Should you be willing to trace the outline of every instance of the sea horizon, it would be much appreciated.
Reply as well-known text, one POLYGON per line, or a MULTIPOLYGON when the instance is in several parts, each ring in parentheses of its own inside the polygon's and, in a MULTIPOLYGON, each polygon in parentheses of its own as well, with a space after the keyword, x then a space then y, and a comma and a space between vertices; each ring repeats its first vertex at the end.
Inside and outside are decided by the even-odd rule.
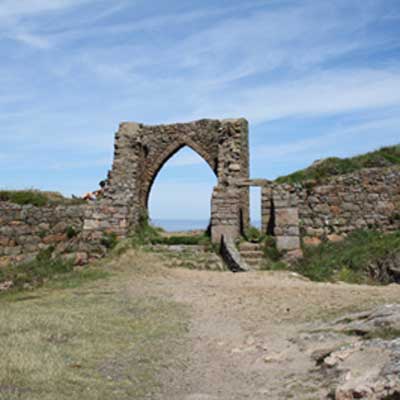
MULTIPOLYGON (((206 230, 210 222, 210 219, 159 219, 151 219, 151 223, 153 226, 160 227, 164 229, 169 232, 181 231, 202 230, 206 230)), ((261 226, 261 221, 252 221, 252 225, 258 228, 261 226)))

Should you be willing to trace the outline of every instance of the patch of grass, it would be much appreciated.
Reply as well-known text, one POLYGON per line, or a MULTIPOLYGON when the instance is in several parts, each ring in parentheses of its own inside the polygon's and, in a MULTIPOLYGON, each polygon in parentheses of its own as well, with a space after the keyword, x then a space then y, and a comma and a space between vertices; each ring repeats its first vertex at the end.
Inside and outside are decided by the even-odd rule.
POLYGON ((151 244, 154 241, 160 238, 164 229, 152 226, 149 222, 149 218, 147 213, 142 213, 139 218, 139 221, 136 229, 131 236, 130 239, 131 244, 135 247, 151 244))
POLYGON ((355 231, 344 240, 337 243, 325 242, 318 246, 314 247, 304 247, 304 258, 298 261, 293 267, 295 271, 315 281, 344 281, 349 283, 368 284, 381 282, 373 282, 369 273, 368 266, 393 254, 394 251, 400 251, 400 231, 389 234, 385 234, 374 231, 355 231))
POLYGON ((0 268, 0 283, 9 282, 13 282, 9 290, 1 294, 3 296, 20 292, 26 289, 32 289, 46 284, 46 287, 60 288, 66 288, 77 287, 87 282, 105 278, 110 275, 107 271, 93 267, 74 269, 73 263, 60 259, 62 258, 52 256, 53 248, 49 248, 40 252, 34 260, 16 265, 11 265, 5 268, 0 268))
POLYGON ((265 236, 261 233, 261 230, 253 226, 249 226, 246 230, 245 228, 244 236, 247 241, 251 243, 260 243, 264 240, 265 236))
POLYGON ((142 214, 140 217, 138 226, 130 239, 133 247, 143 246, 151 244, 172 245, 199 245, 210 246, 210 250, 212 247, 210 237, 206 233, 195 235, 173 235, 167 236, 163 235, 164 231, 162 228, 152 226, 149 222, 148 214, 142 214))
POLYGON ((400 145, 397 146, 385 147, 370 153, 350 158, 328 158, 305 169, 286 176, 281 177, 276 180, 279 183, 285 183, 294 184, 312 180, 318 182, 325 180, 331 176, 345 174, 354 172, 364 168, 381 167, 387 167, 396 165, 400 165, 400 145))
POLYGON ((129 275, 125 270, 106 281, 99 281, 78 289, 52 290, 38 289, 35 296, 20 296, 20 300, 0 297, 0 320, 8 322, 0 325, 2 352, 0 359, 0 400, 77 400, 83 398, 87 400, 108 399, 132 400, 157 397, 161 383, 160 376, 162 371, 182 367, 174 364, 176 358, 170 355, 179 354, 186 330, 186 309, 176 303, 146 295, 136 295, 137 290, 127 288, 127 281, 137 282, 141 275, 129 275))
POLYGON ((56 192, 46 192, 33 189, 27 190, 0 190, 0 201, 5 201, 20 205, 32 205, 38 207, 42 207, 50 205, 77 205, 86 203, 84 200, 77 198, 67 198, 56 192))
POLYGON ((118 242, 118 238, 115 232, 104 232, 102 237, 100 243, 104 246, 109 250, 111 250, 115 248, 117 246, 118 242))
POLYGON ((12 290, 19 290, 36 286, 39 286, 51 278, 57 275, 69 273, 73 271, 73 266, 72 262, 68 262, 58 258, 53 258, 52 255, 54 249, 50 247, 49 248, 40 252, 34 260, 16 265, 11 265, 8 267, 0 269, 0 282, 12 282, 12 290))
POLYGON ((266 236, 263 242, 263 249, 264 255, 266 259, 274 262, 278 262, 282 258, 282 254, 281 253, 277 248, 276 241, 274 237, 270 236, 266 236))
POLYGON ((211 242, 209 237, 205 234, 201 234, 197 235, 191 235, 183 236, 185 235, 173 236, 174 235, 163 237, 161 236, 152 238, 151 241, 152 244, 176 245, 209 245, 211 242))

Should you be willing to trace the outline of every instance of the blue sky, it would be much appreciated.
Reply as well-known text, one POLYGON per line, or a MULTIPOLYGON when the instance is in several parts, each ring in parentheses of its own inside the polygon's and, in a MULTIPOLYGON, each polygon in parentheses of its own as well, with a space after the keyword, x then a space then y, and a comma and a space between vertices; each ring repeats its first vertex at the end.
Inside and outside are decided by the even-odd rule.
MULTIPOLYGON (((396 0, 267 0, 231 1, 217 0, 187 1, 167 0, 0 0, 0 187, 11 188, 34 187, 78 194, 95 189, 111 165, 114 133, 120 121, 135 121, 153 124, 209 118, 244 117, 250 121, 251 173, 253 177, 274 178, 306 166, 317 159, 333 155, 350 156, 400 141, 400 2, 396 0)), ((209 211, 209 198, 214 179, 206 164, 192 152, 183 150, 161 171, 151 197, 151 216, 161 218, 207 218, 209 211)))

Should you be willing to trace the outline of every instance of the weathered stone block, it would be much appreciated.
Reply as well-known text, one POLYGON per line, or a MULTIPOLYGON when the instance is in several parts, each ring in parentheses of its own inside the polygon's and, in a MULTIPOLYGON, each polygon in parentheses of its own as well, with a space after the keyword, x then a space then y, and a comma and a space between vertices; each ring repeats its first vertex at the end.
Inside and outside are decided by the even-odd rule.
POLYGON ((299 237, 293 236, 279 236, 281 237, 277 237, 276 244, 277 242, 277 249, 280 251, 287 251, 296 250, 301 248, 301 245, 299 237))
POLYGON ((277 227, 278 226, 283 226, 292 225, 296 226, 299 225, 299 216, 298 209, 296 208, 286 208, 284 209, 277 209, 275 213, 275 218, 277 227))

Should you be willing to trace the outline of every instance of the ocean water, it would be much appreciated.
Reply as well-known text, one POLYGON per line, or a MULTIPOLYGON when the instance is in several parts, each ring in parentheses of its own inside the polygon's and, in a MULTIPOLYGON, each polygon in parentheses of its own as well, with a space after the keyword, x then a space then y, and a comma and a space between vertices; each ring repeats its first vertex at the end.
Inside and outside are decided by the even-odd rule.
MULTIPOLYGON (((166 219, 152 219, 151 221, 152 225, 160 227, 164 229, 169 232, 185 231, 196 230, 206 230, 209 224, 209 220, 186 220, 170 219, 172 220, 166 219)), ((259 228, 261 225, 261 221, 252 221, 253 225, 259 228)))

